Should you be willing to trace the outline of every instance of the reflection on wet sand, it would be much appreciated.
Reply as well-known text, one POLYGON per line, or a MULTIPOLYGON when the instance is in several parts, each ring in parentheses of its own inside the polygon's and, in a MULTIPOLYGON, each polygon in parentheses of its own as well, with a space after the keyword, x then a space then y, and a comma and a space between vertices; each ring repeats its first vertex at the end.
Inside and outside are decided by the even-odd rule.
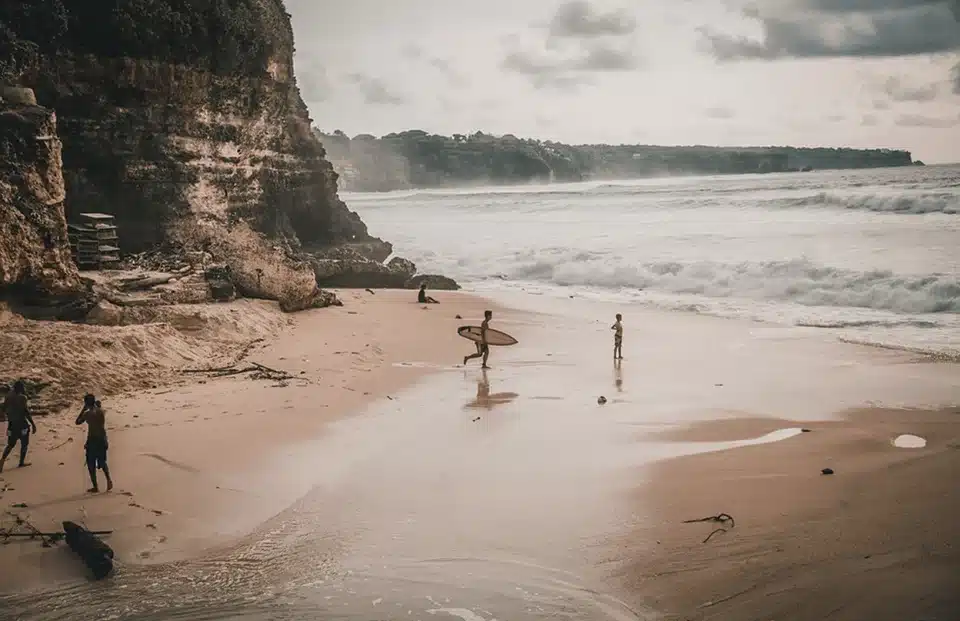
POLYGON ((618 392, 623 392, 622 364, 622 360, 614 360, 614 379, 615 386, 618 392))
POLYGON ((481 376, 477 381, 477 388, 476 399, 467 403, 464 408, 481 408, 491 410, 495 407, 507 404, 514 400, 518 395, 518 393, 512 392, 507 392, 491 393, 490 383, 486 370, 482 370, 481 376))

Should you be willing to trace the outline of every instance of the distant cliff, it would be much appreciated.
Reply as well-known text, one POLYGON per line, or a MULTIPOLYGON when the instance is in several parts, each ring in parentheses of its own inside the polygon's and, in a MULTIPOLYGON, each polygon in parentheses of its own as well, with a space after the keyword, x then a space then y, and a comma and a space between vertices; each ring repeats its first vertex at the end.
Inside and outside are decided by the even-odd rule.
POLYGON ((683 174, 734 174, 780 172, 807 169, 865 168, 911 165, 911 154, 905 151, 778 147, 668 147, 637 145, 568 145, 560 143, 485 134, 442 136, 417 130, 376 137, 362 134, 351 139, 341 132, 329 134, 317 132, 326 149, 329 158, 341 176, 341 185, 345 190, 380 191, 417 187, 436 187, 490 183, 499 184, 538 182, 572 182, 593 179, 624 179, 683 174))
MULTIPOLYGON (((25 0, 0 2, 0 83, 32 88, 40 105, 56 112, 62 149, 66 217, 88 211, 114 213, 120 232, 120 248, 126 254, 166 244, 208 250, 229 262, 240 288, 248 294, 275 299, 306 296, 315 283, 312 267, 297 257, 302 248, 316 249, 346 242, 380 243, 370 238, 364 223, 337 198, 337 177, 314 134, 293 73, 293 31, 282 0, 25 0)), ((374 255, 390 254, 383 243, 374 255)))

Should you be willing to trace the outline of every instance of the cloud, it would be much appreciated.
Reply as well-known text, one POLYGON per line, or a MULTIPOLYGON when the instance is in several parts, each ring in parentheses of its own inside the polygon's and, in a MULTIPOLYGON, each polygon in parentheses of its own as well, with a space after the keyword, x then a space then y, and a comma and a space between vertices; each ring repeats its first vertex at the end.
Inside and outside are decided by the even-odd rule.
POLYGON ((451 85, 460 86, 465 86, 468 82, 466 78, 452 67, 449 61, 441 58, 433 58, 428 61, 429 65, 441 73, 451 85))
POLYGON ((423 49, 419 46, 415 44, 408 44, 402 48, 401 52, 402 56, 408 59, 413 60, 418 60, 422 58, 424 54, 423 49))
POLYGON ((878 126, 879 122, 878 118, 874 115, 870 114, 866 114, 861 117, 860 124, 865 127, 869 127, 878 126))
POLYGON ((948 0, 791 0, 786 4, 795 6, 801 10, 813 10, 825 13, 848 13, 906 9, 920 6, 940 4, 948 0))
POLYGON ((846 120, 846 116, 841 114, 833 114, 825 117, 825 121, 831 123, 838 123, 842 122, 846 120))
POLYGON ((960 11, 955 0, 783 0, 764 4, 764 10, 751 6, 742 11, 743 16, 759 23, 762 33, 761 39, 721 33, 707 27, 700 28, 701 48, 721 62, 741 60, 772 60, 784 58, 865 57, 892 57, 920 55, 947 52, 960 49, 960 11))
POLYGON ((572 68, 583 71, 629 71, 637 68, 639 64, 638 60, 632 51, 601 45, 591 46, 579 59, 574 61, 572 68))
POLYGON ((354 73, 347 76, 347 81, 356 85, 363 96, 366 103, 377 105, 399 105, 405 103, 405 99, 399 95, 392 92, 381 79, 364 75, 360 73, 354 73))
POLYGON ((513 51, 507 54, 501 64, 503 69, 515 72, 529 77, 536 87, 559 87, 567 89, 590 83, 589 73, 633 71, 640 63, 631 50, 621 49, 607 45, 597 44, 582 48, 578 48, 572 53, 513 51))
POLYGON ((881 88, 884 93, 893 101, 900 102, 914 102, 921 103, 933 101, 938 98, 940 91, 940 85, 934 84, 920 87, 904 84, 901 78, 894 76, 890 76, 883 84, 881 88))
POLYGON ((505 40, 507 51, 501 63, 501 68, 527 77, 536 88, 557 88, 563 90, 574 90, 593 81, 590 74, 632 71, 640 67, 640 61, 635 50, 633 35, 637 28, 636 20, 625 10, 602 11, 595 8, 589 2, 577 0, 561 4, 548 24, 533 27, 542 35, 537 45, 518 50, 521 40, 517 37, 505 40))
POLYGON ((729 108, 717 106, 719 107, 713 107, 707 108, 704 112, 705 116, 712 119, 716 119, 725 120, 735 118, 735 112, 729 108))
POLYGON ((325 68, 323 66, 315 64, 309 64, 304 67, 298 67, 296 71, 296 77, 297 83, 302 99, 308 102, 321 102, 326 100, 333 92, 333 87, 330 81, 325 68))
POLYGON ((590 2, 583 0, 573 0, 561 4, 549 25, 549 32, 551 36, 558 37, 589 38, 607 36, 622 36, 632 34, 637 28, 637 20, 624 9, 604 12, 596 9, 590 2))
POLYGON ((960 116, 952 117, 931 117, 922 115, 910 114, 905 114, 897 118, 896 124, 902 127, 921 128, 940 128, 942 129, 960 126, 960 116))

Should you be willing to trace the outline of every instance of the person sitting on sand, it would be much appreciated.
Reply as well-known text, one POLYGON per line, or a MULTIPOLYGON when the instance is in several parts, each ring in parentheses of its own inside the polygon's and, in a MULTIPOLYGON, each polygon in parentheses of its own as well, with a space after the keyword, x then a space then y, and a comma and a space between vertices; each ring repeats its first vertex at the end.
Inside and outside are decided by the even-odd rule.
POLYGON ((439 303, 436 299, 426 294, 426 282, 421 283, 418 294, 418 303, 426 303, 435 304, 439 303))
POLYGON ((19 380, 14 383, 12 392, 6 396, 1 407, 6 416, 8 422, 7 433, 7 442, 0 459, 0 472, 2 472, 5 461, 17 443, 20 443, 19 467, 30 465, 25 461, 28 449, 30 433, 36 433, 37 429, 29 410, 24 381, 19 380))
POLYGON ((103 470, 107 483, 107 492, 114 488, 107 464, 107 454, 108 444, 105 426, 105 415, 100 403, 93 394, 86 394, 84 398, 84 406, 76 421, 77 425, 87 424, 88 428, 87 439, 85 447, 87 467, 92 484, 92 488, 86 491, 93 493, 99 492, 96 472, 98 468, 103 470))
POLYGON ((463 363, 465 366, 468 361, 482 356, 482 369, 490 369, 487 363, 489 355, 489 345, 487 342, 487 330, 493 315, 492 311, 487 310, 483 313, 485 318, 481 325, 481 341, 476 344, 477 352, 464 358, 463 363))
POLYGON ((614 332, 614 360, 622 360, 622 342, 623 334, 622 315, 618 313, 616 316, 616 321, 611 327, 614 332))

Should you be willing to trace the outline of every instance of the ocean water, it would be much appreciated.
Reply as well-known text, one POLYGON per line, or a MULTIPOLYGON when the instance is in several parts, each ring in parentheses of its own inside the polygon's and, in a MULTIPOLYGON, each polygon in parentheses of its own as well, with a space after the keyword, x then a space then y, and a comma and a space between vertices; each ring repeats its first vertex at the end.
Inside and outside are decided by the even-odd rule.
POLYGON ((393 241, 396 253, 415 261, 422 272, 450 275, 478 292, 513 289, 544 295, 584 297, 715 315, 737 317, 827 331, 845 340, 957 356, 960 352, 960 165, 786 174, 672 178, 539 186, 411 191, 376 194, 344 194, 344 199, 368 224, 371 233, 393 241))
MULTIPOLYGON (((424 269, 454 276, 472 289, 537 310, 539 316, 497 314, 497 326, 521 337, 520 347, 495 348, 490 372, 457 366, 469 343, 421 382, 332 424, 319 436, 271 454, 252 455, 250 479, 299 488, 300 498, 237 543, 182 562, 145 564, 134 561, 136 550, 120 550, 116 575, 102 583, 87 582, 66 550, 53 550, 70 577, 30 591, 0 595, 0 621, 103 619, 150 621, 373 619, 500 621, 659 619, 663 611, 649 610, 646 594, 622 586, 616 569, 653 542, 642 539, 657 510, 641 494, 646 465, 658 459, 786 439, 798 432, 791 426, 767 435, 728 442, 663 442, 649 435, 673 425, 733 416, 775 416, 800 423, 868 403, 925 408, 958 402, 960 386, 954 364, 902 364, 910 355, 840 345, 805 333, 941 352, 960 351, 960 214, 960 168, 920 168, 860 172, 654 180, 650 181, 345 196, 371 227, 424 269), (615 366, 609 358, 610 317, 618 308, 648 306, 669 311, 628 314, 627 361, 615 366), (744 318, 761 322, 745 324, 701 315, 744 318)), ((289 386, 281 397, 313 404, 315 386, 289 386)), ((225 408, 208 395, 204 407, 225 408)), ((397 365, 424 366, 416 358, 397 365)))

